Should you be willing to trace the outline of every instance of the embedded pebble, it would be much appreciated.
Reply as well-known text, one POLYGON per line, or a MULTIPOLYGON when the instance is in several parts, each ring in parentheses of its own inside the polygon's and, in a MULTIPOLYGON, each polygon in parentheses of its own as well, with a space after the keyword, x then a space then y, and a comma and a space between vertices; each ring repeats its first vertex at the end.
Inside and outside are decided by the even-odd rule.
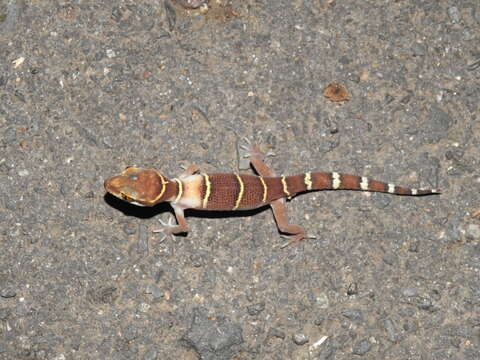
POLYGON ((265 308, 265 303, 263 302, 259 302, 261 303, 254 304, 247 307, 247 311, 249 315, 257 315, 262 312, 265 308))
POLYGON ((298 333, 293 335, 293 340, 296 345, 302 345, 306 344, 309 340, 308 336, 302 333, 298 333))
POLYGON ((209 1, 207 0, 177 0, 178 3, 185 8, 190 9, 196 9, 205 4, 209 1))
POLYGON ((408 297, 414 297, 418 295, 418 293, 417 289, 413 288, 407 288, 402 291, 403 296, 408 297))
POLYGON ((144 356, 144 360, 156 360, 157 358, 157 351, 153 349, 147 351, 144 356))
POLYGON ((146 286, 145 293, 151 295, 155 298, 160 298, 164 296, 164 292, 159 288, 155 285, 151 284, 149 284, 146 286))
POLYGON ((397 340, 396 330, 395 329, 394 324, 391 319, 386 319, 384 322, 384 326, 386 330, 388 338, 391 342, 395 343, 397 340))
POLYGON ((415 56, 425 56, 426 52, 426 48, 425 45, 417 43, 414 43, 411 48, 415 56))
POLYGON ((268 333, 270 337, 274 337, 284 340, 286 336, 284 332, 280 330, 275 328, 271 328, 268 333))
POLYGON ((468 224, 466 228, 466 235, 468 238, 475 239, 479 239, 480 237, 480 225, 476 224, 468 224))
POLYGON ((12 285, 8 285, 1 289, 0 290, 0 297, 7 298, 12 298, 16 296, 16 292, 12 285))
POLYGON ((364 339, 353 346, 352 352, 356 355, 363 355, 367 353, 371 348, 371 344, 368 339, 364 339))
POLYGON ((459 23, 461 19, 461 16, 458 8, 454 6, 448 8, 448 14, 450 18, 453 23, 459 23))
POLYGON ((347 318, 353 321, 356 321, 361 322, 364 320, 363 315, 361 311, 356 309, 348 309, 343 311, 342 310, 342 315, 347 318))

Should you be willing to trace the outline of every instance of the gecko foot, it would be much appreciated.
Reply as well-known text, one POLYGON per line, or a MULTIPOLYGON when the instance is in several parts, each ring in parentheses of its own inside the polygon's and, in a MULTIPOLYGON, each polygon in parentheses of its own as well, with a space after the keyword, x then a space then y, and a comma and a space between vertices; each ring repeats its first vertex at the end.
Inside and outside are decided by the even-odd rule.
POLYGON ((307 235, 304 233, 298 233, 300 234, 290 235, 281 235, 282 238, 286 238, 288 241, 285 243, 281 245, 277 245, 276 247, 280 247, 282 249, 288 247, 286 246, 294 245, 298 245, 302 240, 311 239, 316 239, 316 237, 307 235))
POLYGON ((244 144, 240 144, 239 147, 246 153, 242 156, 248 158, 253 157, 257 157, 261 159, 262 160, 266 158, 267 157, 275 156, 275 153, 269 151, 266 153, 263 152, 258 145, 254 144, 252 144, 250 140, 246 137, 245 137, 241 140, 246 143, 244 144))
POLYGON ((172 217, 168 218, 168 222, 164 222, 163 220, 159 219, 159 221, 163 228, 157 229, 151 231, 155 233, 160 233, 160 232, 164 233, 164 235, 160 240, 160 242, 164 241, 167 237, 168 236, 172 236, 172 238, 174 238, 174 234, 173 230, 176 226, 172 217))

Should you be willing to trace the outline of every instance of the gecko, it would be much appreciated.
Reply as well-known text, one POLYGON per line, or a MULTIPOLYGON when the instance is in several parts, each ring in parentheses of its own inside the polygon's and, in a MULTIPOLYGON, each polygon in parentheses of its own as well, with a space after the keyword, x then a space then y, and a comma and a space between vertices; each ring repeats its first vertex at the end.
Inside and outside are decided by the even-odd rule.
POLYGON ((223 173, 200 173, 200 167, 192 163, 178 178, 167 178, 154 168, 127 167, 118 175, 108 178, 104 183, 106 191, 116 197, 135 205, 151 207, 163 202, 169 202, 174 211, 177 223, 169 222, 165 223, 160 220, 162 228, 154 231, 172 235, 188 232, 189 228, 183 211, 189 209, 221 211, 250 210, 270 205, 279 231, 288 235, 289 243, 295 243, 308 237, 303 227, 288 221, 285 201, 300 193, 321 190, 352 190, 380 192, 398 195, 424 195, 441 194, 439 189, 415 189, 375 180, 362 176, 333 172, 311 172, 290 176, 276 176, 275 172, 265 163, 266 154, 262 152, 258 146, 254 145, 248 149, 249 162, 257 174, 223 173))

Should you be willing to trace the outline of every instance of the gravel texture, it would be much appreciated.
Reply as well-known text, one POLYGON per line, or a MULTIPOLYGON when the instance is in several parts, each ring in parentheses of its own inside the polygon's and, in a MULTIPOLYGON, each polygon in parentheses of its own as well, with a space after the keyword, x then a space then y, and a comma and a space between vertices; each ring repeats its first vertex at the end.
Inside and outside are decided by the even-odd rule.
POLYGON ((472 216, 480 207, 480 4, 478 0, 366 1, 289 0, 129 1, 0 0, 0 359, 479 359, 480 347, 480 218, 472 216), (408 197, 341 191, 317 192, 300 196, 288 202, 289 218, 317 238, 284 248, 270 210, 227 214, 189 212, 190 234, 172 239, 151 232, 172 214, 168 205, 141 209, 104 195, 103 180, 130 165, 157 168, 171 177, 193 162, 210 172, 235 171, 240 161, 236 145, 244 136, 277 155, 268 159, 277 173, 292 174, 313 170, 355 173, 403 185, 442 188, 442 196, 408 197), (335 104, 322 95, 329 83, 338 83, 347 88, 350 100, 335 104))

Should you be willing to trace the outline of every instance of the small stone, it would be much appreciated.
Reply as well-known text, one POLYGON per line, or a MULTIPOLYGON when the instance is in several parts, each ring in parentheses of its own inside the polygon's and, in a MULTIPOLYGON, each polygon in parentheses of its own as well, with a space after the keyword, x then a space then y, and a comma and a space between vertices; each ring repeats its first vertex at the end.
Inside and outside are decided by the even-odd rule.
POLYGON ((352 352, 356 355, 363 355, 367 353, 371 348, 371 344, 368 339, 364 339, 353 346, 352 352))
POLYGON ((467 41, 468 41, 472 40, 476 38, 476 31, 472 31, 471 29, 467 28, 465 29, 464 29, 462 33, 463 35, 463 39, 467 41))
POLYGON ((205 260, 203 255, 198 253, 194 253, 196 254, 192 254, 189 258, 191 263, 193 267, 198 268, 199 268, 205 265, 205 260))
POLYGON ((325 317, 323 315, 319 315, 315 318, 314 323, 317 326, 321 326, 325 320, 325 317))
POLYGON ((476 224, 468 224, 466 228, 466 234, 467 238, 474 239, 479 239, 480 237, 480 225, 476 224))
POLYGON ((387 93, 385 96, 385 102, 387 105, 394 101, 396 99, 393 96, 387 93))
POLYGON ((194 9, 198 8, 203 5, 204 5, 209 1, 207 0, 177 0, 180 4, 182 6, 185 8, 190 9, 194 9))
POLYGON ((408 94, 405 96, 401 99, 400 98, 400 103, 404 105, 408 104, 411 100, 412 98, 412 94, 408 94))
POLYGON ((347 309, 342 312, 342 315, 347 318, 353 321, 362 322, 364 321, 363 315, 361 311, 356 309, 347 309))
POLYGON ((138 311, 139 311, 143 313, 147 313, 150 309, 150 304, 146 303, 142 302, 144 303, 141 303, 138 307, 138 311))
POLYGON ((459 10, 456 6, 451 6, 453 7, 448 8, 448 14, 453 24, 454 23, 459 23, 461 19, 460 11, 459 10))
POLYGON ((417 289, 413 288, 407 288, 402 291, 403 296, 408 297, 414 297, 418 295, 418 293, 417 289))
POLYGON ((320 309, 325 309, 329 307, 329 300, 327 294, 323 293, 322 293, 318 295, 315 300, 316 300, 316 303, 320 309))
POLYGON ((414 332, 416 331, 418 327, 415 321, 416 320, 411 319, 407 319, 403 325, 403 329, 407 332, 414 332))
POLYGON ((270 337, 274 337, 284 340, 286 336, 284 332, 280 330, 275 328, 271 328, 268 333, 270 337))
POLYGON ((139 232, 138 236, 137 249, 137 253, 141 254, 146 253, 148 253, 148 231, 147 227, 143 224, 140 224, 138 228, 139 232))
POLYGON ((426 52, 426 48, 425 45, 418 43, 414 43, 411 48, 412 52, 413 52, 414 56, 425 56, 426 52))
POLYGON ((265 303, 263 302, 259 302, 261 303, 254 304, 247 307, 247 310, 248 314, 253 316, 256 315, 260 314, 265 308, 265 303))
POLYGON ((350 296, 358 294, 358 287, 357 283, 351 283, 348 288, 347 291, 347 295, 350 296))
POLYGON ((10 348, 8 344, 1 341, 0 342, 0 354, 4 354, 9 352, 10 350, 10 348))
POLYGON ((445 137, 448 131, 454 122, 452 116, 446 112, 441 108, 437 105, 432 105, 428 113, 427 118, 425 125, 425 130, 424 137, 428 143, 437 143, 444 137, 445 137))
POLYGON ((123 226, 123 230, 127 235, 131 235, 135 234, 137 230, 137 226, 133 223, 132 222, 128 222, 123 226))
POLYGON ((152 350, 148 350, 145 354, 143 358, 145 360, 156 360, 157 358, 157 351, 153 349, 152 350))
POLYGON ((6 308, 0 308, 0 320, 3 321, 7 320, 7 319, 11 312, 10 309, 6 308))
POLYGON ((298 345, 302 345, 306 344, 309 340, 308 336, 302 333, 296 333, 298 334, 294 334, 292 338, 295 344, 298 345))
POLYGON ((195 350, 201 359, 229 359, 234 358, 234 354, 238 351, 238 347, 244 342, 242 334, 242 329, 238 324, 223 316, 219 315, 212 316, 205 308, 196 308, 193 312, 193 317, 191 326, 183 336, 182 341, 189 347, 195 350))
POLYGON ((388 319, 387 318, 384 322, 384 326, 386 330, 388 338, 392 343, 395 343, 397 341, 397 337, 395 328, 393 323, 392 320, 388 319))
POLYGON ((392 266, 393 265, 397 262, 397 258, 396 255, 392 254, 385 254, 383 257, 383 261, 387 264, 392 266))
POLYGON ((164 296, 164 292, 159 288, 156 286, 152 284, 149 284, 146 286, 145 293, 151 295, 155 298, 157 299, 162 297, 164 296))
POLYGON ((429 311, 433 309, 433 305, 431 300, 428 298, 425 297, 421 299, 421 303, 418 306, 418 308, 422 310, 426 310, 429 311))
POLYGON ((120 22, 122 18, 123 14, 123 12, 121 8, 117 6, 115 6, 112 10, 111 16, 116 22, 120 22))
POLYGON ((137 337, 137 330, 133 325, 129 325, 123 330, 124 337, 129 343, 137 337))
POLYGON ((16 296, 16 292, 12 285, 10 286, 8 285, 0 289, 0 297, 7 298, 12 298, 16 296))
POLYGON ((419 249, 419 243, 418 241, 414 241, 409 245, 408 250, 410 252, 417 253, 419 249))
POLYGON ((107 49, 106 52, 106 54, 108 58, 112 58, 116 56, 116 55, 115 51, 111 49, 107 49))
POLYGON ((94 303, 103 304, 112 304, 118 296, 117 292, 117 288, 113 286, 103 286, 105 287, 92 288, 94 289, 87 290, 87 295, 90 300, 94 303))

